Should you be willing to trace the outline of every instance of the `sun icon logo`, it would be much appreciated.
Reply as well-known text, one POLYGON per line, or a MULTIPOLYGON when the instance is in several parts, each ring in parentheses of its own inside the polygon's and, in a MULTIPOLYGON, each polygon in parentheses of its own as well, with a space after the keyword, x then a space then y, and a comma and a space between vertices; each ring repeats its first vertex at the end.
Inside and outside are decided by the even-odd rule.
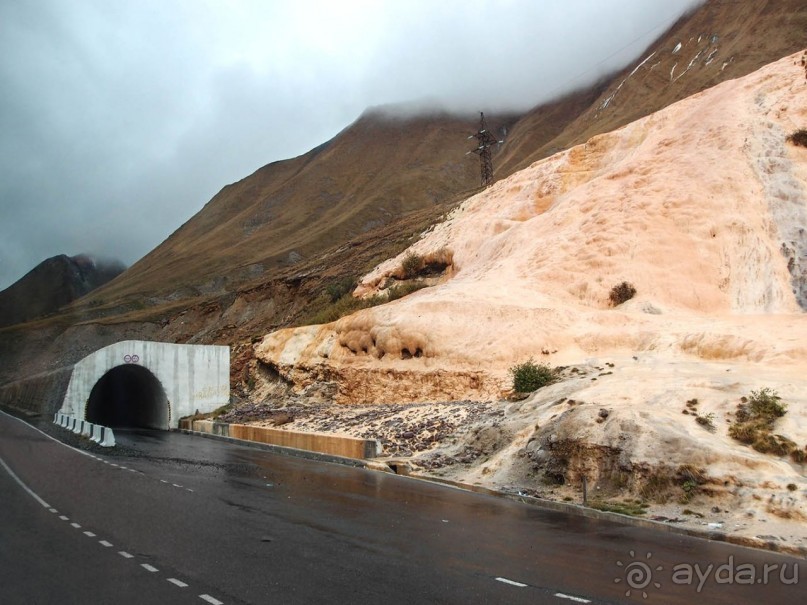
MULTIPOLYGON (((628 587, 625 596, 631 596, 632 590, 640 591, 644 599, 648 599, 648 594, 645 589, 652 584, 657 589, 661 588, 661 583, 653 581, 653 571, 662 571, 664 566, 658 565, 653 569, 649 562, 653 553, 647 553, 645 557, 646 561, 638 560, 637 562, 635 551, 629 551, 632 561, 625 563, 621 561, 617 561, 617 565, 624 568, 624 579, 625 583, 628 587)), ((622 582, 623 578, 619 577, 613 581, 617 584, 622 582)))

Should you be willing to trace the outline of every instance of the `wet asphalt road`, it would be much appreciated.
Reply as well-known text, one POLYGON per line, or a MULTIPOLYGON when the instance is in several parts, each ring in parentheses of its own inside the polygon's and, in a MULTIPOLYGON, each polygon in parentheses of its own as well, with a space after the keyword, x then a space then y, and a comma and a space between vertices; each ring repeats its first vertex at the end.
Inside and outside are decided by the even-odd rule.
POLYGON ((117 432, 118 453, 89 454, 66 447, 18 420, 0 413, 0 520, 0 603, 557 603, 759 603, 764 601, 796 603, 807 602, 807 566, 802 560, 734 546, 578 517, 393 475, 288 457, 199 437, 163 432, 117 432), (732 561, 732 570, 721 585, 711 575, 699 585, 697 573, 732 561), (686 563, 698 567, 688 584, 682 575, 672 582, 672 567, 686 563), (806 574, 803 583, 783 584, 779 574, 784 564, 786 582, 798 571, 806 574), (780 566, 762 582, 764 564, 780 566), (753 568, 753 584, 741 584, 753 568))

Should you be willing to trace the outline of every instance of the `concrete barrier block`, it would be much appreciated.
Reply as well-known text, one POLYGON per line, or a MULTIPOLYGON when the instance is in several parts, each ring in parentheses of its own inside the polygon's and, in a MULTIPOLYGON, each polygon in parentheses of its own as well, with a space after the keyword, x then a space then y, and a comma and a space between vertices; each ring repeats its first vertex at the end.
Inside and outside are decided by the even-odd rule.
POLYGON ((104 447, 115 447, 115 439, 114 434, 111 428, 107 427, 102 427, 102 438, 99 444, 104 447))
POLYGON ((92 423, 86 421, 82 421, 81 435, 86 437, 90 437, 92 433, 92 429, 93 425, 92 423))
POLYGON ((99 425, 93 424, 92 427, 92 433, 90 439, 96 443, 100 443, 102 439, 102 429, 104 428, 99 425))
POLYGON ((205 420, 198 421, 193 421, 193 430, 197 432, 207 433, 212 434, 214 430, 215 423, 211 421, 205 420))
POLYGON ((229 437, 229 424, 225 423, 213 423, 212 430, 212 434, 225 437, 229 437))

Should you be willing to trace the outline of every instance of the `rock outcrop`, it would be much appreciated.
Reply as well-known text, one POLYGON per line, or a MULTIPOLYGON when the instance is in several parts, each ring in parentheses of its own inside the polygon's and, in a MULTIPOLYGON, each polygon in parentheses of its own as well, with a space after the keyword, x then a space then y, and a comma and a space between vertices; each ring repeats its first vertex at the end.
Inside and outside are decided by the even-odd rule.
POLYGON ((807 123, 807 103, 799 52, 738 80, 724 83, 610 133, 536 163, 467 200, 403 254, 385 262, 362 279, 355 296, 375 295, 399 280, 405 255, 451 257, 442 282, 389 304, 366 309, 325 326, 281 330, 267 336, 256 348, 257 357, 301 388, 324 379, 337 382, 337 401, 352 403, 487 398, 505 391, 508 366, 532 356, 557 364, 575 363, 599 354, 651 354, 671 359, 721 360, 792 367, 795 375, 807 376, 807 325, 803 307, 807 249, 807 150, 787 142, 787 135, 807 123), (610 289, 625 280, 638 290, 635 297, 613 309, 609 297, 610 289))

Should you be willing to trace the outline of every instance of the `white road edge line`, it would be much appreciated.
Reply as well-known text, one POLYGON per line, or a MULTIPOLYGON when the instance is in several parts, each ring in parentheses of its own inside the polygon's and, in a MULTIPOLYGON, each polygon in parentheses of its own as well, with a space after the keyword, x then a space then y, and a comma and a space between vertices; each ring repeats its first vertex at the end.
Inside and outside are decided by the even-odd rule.
POLYGON ((134 555, 132 555, 129 553, 125 551, 119 551, 118 554, 123 557, 127 559, 135 558, 134 557, 134 555))
MULTIPOLYGON (((11 469, 5 462, 1 457, 0 459, 0 463, 11 477, 13 479, 32 497, 41 505, 48 510, 52 507, 47 503, 23 482, 11 469)), ((6 412, 0 412, 1 414, 6 412)))
POLYGON ((153 573, 159 571, 158 569, 146 563, 141 564, 141 566, 146 570, 153 573))
POLYGON ((575 602, 584 603, 591 603, 591 601, 587 599, 570 595, 568 595, 561 593, 555 593, 554 596, 560 598, 570 600, 575 602))
POLYGON ((526 584, 522 583, 505 578, 501 577, 496 577, 495 580, 504 583, 518 587, 523 588, 529 586, 526 584))
POLYGON ((50 435, 19 418, 0 410, 0 414, 7 416, 23 424, 27 427, 36 431, 55 442, 80 454, 88 457, 95 458, 92 454, 71 446, 70 446, 50 435))
POLYGON ((54 508, 48 508, 49 512, 54 513, 58 513, 58 510, 54 508))
POLYGON ((189 587, 187 586, 189 585, 177 579, 173 578, 168 578, 167 581, 181 588, 189 587))
POLYGON ((223 605, 223 602, 216 599, 206 594, 201 594, 203 595, 199 595, 199 598, 211 604, 212 605, 223 605))

